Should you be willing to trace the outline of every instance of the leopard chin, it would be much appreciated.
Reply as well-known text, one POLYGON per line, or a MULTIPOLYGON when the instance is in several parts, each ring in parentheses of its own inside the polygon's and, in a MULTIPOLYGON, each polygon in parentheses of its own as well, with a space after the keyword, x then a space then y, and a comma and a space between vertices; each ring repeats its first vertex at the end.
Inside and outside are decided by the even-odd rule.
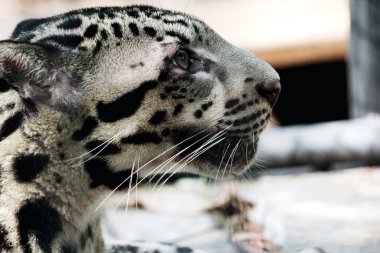
POLYGON ((189 164, 189 168, 190 172, 193 172, 211 177, 216 179, 234 177, 239 175, 252 166, 257 149, 257 144, 259 139, 258 135, 251 133, 251 136, 247 135, 241 136, 228 134, 228 129, 211 131, 212 130, 207 130, 201 131, 194 127, 189 127, 178 130, 174 136, 173 134, 173 141, 178 147, 179 160, 189 164))

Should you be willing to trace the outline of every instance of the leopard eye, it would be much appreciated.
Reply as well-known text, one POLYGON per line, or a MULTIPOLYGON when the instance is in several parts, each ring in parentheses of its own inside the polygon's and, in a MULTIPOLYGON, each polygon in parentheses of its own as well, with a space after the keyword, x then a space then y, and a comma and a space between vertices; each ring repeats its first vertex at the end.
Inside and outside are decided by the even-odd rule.
POLYGON ((187 51, 185 50, 179 49, 174 56, 174 60, 178 66, 184 70, 186 70, 190 67, 191 61, 190 62, 190 57, 187 51))

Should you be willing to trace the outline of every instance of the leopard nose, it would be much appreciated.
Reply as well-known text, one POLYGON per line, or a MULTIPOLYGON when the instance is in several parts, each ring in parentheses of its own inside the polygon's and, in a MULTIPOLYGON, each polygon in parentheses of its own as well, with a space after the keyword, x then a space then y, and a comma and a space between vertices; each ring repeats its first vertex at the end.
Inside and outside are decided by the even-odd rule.
POLYGON ((276 103, 278 98, 281 91, 281 85, 279 81, 277 80, 275 81, 270 81, 258 83, 255 88, 258 93, 268 101, 271 107, 273 107, 276 103))

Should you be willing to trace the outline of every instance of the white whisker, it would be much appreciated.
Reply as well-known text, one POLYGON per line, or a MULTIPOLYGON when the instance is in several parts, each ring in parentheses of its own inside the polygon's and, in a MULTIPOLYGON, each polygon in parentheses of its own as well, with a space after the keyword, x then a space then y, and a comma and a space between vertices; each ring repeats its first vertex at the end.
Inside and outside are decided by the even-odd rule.
MULTIPOLYGON (((135 184, 137 185, 138 180, 139 176, 138 171, 139 173, 140 167, 140 155, 138 158, 137 164, 136 177, 135 184)), ((138 208, 138 187, 136 187, 135 192, 135 208, 138 208)))
MULTIPOLYGON (((129 204, 131 191, 130 188, 131 190, 132 181, 133 177, 131 177, 129 182, 129 186, 128 190, 129 189, 127 193, 127 198, 125 210, 124 221, 126 225, 127 223, 127 217, 129 204)), ((133 173, 135 165, 136 159, 134 159, 132 169, 131 167, 131 172, 133 173)))
POLYGON ((248 165, 249 164, 248 153, 248 148, 249 144, 247 143, 246 145, 245 152, 246 164, 248 165))
POLYGON ((185 167, 195 159, 208 150, 214 146, 218 144, 225 139, 224 137, 207 147, 203 150, 199 152, 195 155, 194 156, 189 158, 186 162, 171 173, 171 175, 162 182, 161 185, 156 192, 155 195, 159 193, 160 190, 171 177, 177 173, 183 168, 185 167))
POLYGON ((225 156, 227 152, 230 145, 230 141, 227 146, 227 147, 224 152, 219 166, 217 172, 215 179, 214 187, 215 185, 216 187, 216 183, 218 179, 218 174, 219 176, 221 166, 223 162, 225 156))
POLYGON ((225 166, 224 167, 223 173, 221 179, 222 180, 223 180, 226 170, 233 154, 235 149, 237 148, 237 144, 233 150, 232 150, 228 159, 225 166))
MULTIPOLYGON (((153 191, 157 185, 162 179, 165 175, 169 173, 171 170, 172 169, 176 166, 181 162, 184 160, 186 160, 189 156, 193 155, 193 153, 197 152, 197 151, 202 149, 203 147, 207 145, 214 140, 214 139, 219 137, 219 135, 223 135, 225 133, 222 131, 220 131, 215 134, 208 140, 194 151, 189 154, 176 163, 167 170, 158 180, 152 190, 153 191)), ((190 147, 189 145, 188 149, 190 147)))
MULTIPOLYGON (((150 160, 142 166, 137 171, 133 172, 136 173, 151 163, 170 151, 171 150, 175 148, 189 140, 197 136, 210 129, 215 126, 211 126, 189 137, 177 144, 171 147, 154 158, 150 160)), ((123 184, 129 180, 130 179, 128 178, 133 176, 133 174, 131 174, 131 175, 124 180, 109 193, 100 203, 96 208, 95 211, 98 211, 103 204, 111 197, 113 193, 117 191, 123 184)), ((151 171, 133 187, 136 187, 142 182, 149 176, 153 174, 156 170, 158 168, 155 168, 155 169, 151 171)), ((178 154, 178 155, 185 151, 190 147, 210 135, 212 133, 210 133, 195 142, 188 147, 182 150, 178 154)), ((226 127, 228 128, 221 130, 224 131, 226 130, 230 127, 226 127)), ((120 203, 124 200, 123 199, 118 202, 120 203)))
POLYGON ((240 139, 234 149, 232 153, 233 153, 230 165, 229 174, 229 178, 231 178, 231 174, 233 163, 234 158, 236 154, 238 147, 242 139, 240 137, 240 139))
MULTIPOLYGON (((138 185, 144 181, 147 178, 153 174, 159 169, 160 170, 157 172, 161 171, 161 169, 168 164, 178 156, 182 153, 184 152, 192 146, 196 144, 198 142, 205 138, 211 134, 209 134, 205 136, 191 145, 177 153, 170 158, 166 160, 159 165, 154 169, 152 170, 139 181, 131 190, 138 187, 138 185)), ((117 204, 117 207, 123 202, 125 197, 122 197, 117 204)), ((126 182, 129 178, 133 176, 133 174, 132 174, 123 182, 126 182)), ((153 178, 152 178, 148 181, 151 182, 153 178)), ((135 171, 135 173, 138 173, 138 171, 135 171)), ((141 168, 139 170, 143 168, 141 166, 141 168)))
MULTIPOLYGON (((124 133, 125 129, 123 129, 118 133, 114 135, 107 140, 87 152, 83 153, 83 154, 76 157, 64 160, 61 162, 67 162, 80 159, 85 156, 92 153, 92 152, 96 150, 104 145, 108 146, 111 142, 115 140, 120 134, 124 133)), ((94 157, 99 154, 99 153, 104 150, 104 147, 101 151, 95 155, 94 156, 94 157)), ((93 158, 92 156, 91 160, 93 158)))

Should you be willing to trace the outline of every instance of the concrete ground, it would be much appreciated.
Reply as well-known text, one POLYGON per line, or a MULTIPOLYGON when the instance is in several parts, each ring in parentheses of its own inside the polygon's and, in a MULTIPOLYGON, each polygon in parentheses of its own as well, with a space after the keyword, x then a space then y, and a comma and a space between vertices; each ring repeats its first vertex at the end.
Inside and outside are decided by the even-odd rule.
MULTIPOLYGON (((206 211, 221 204, 232 194, 242 200, 252 202, 255 206, 248 214, 250 221, 263 227, 263 237, 282 247, 284 253, 293 253, 306 248, 318 247, 330 253, 380 253, 380 169, 361 168, 321 173, 308 173, 292 175, 265 176, 256 181, 251 181, 240 183, 227 183, 220 185, 208 184, 201 180, 193 179, 184 179, 171 186, 166 186, 157 193, 149 188, 140 189, 138 194, 134 193, 130 195, 130 203, 134 202, 137 196, 138 202, 145 209, 136 209, 131 207, 125 212, 125 202, 122 203, 123 208, 109 209, 105 214, 103 222, 107 239, 160 241, 173 242, 183 245, 195 247, 213 253, 238 253, 230 239, 232 235, 230 230, 221 224, 215 216, 206 211)), ((114 206, 114 202, 127 195, 118 195, 113 198, 113 203, 108 202, 107 207, 114 206)))

